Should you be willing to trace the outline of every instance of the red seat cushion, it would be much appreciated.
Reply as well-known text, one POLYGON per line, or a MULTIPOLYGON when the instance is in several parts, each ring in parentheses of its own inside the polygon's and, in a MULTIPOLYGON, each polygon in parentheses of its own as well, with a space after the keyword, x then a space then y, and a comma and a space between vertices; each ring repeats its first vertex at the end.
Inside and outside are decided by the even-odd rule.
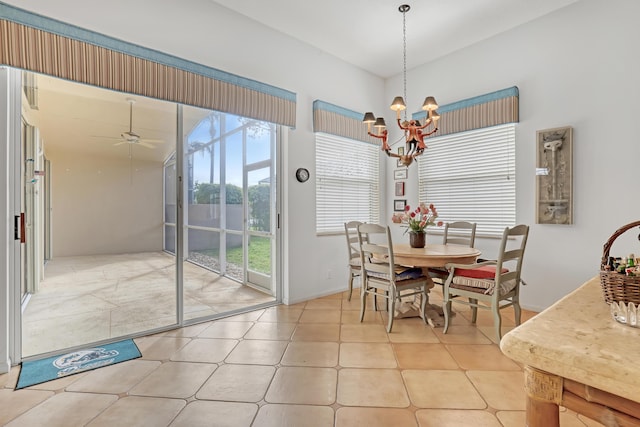
MULTIPOLYGON (((456 269, 455 276, 461 276, 470 278, 483 279, 491 279, 495 278, 496 268, 495 266, 483 266, 478 268, 472 269, 456 269)), ((505 273, 509 271, 507 268, 502 268, 500 273, 505 273)))

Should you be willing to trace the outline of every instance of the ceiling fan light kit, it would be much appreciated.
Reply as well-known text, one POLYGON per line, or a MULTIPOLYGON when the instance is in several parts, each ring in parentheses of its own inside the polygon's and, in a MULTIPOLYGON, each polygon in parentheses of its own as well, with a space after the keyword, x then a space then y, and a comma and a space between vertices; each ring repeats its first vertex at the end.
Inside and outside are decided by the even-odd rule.
POLYGON ((126 98, 126 100, 129 104, 129 127, 127 131, 120 133, 119 137, 98 136, 98 138, 111 139, 115 139, 119 141, 112 145, 116 146, 128 144, 130 150, 132 145, 136 145, 151 149, 155 149, 154 143, 163 143, 163 140, 155 139, 149 139, 141 137, 139 134, 133 131, 133 106, 136 102, 136 100, 132 98, 126 98))

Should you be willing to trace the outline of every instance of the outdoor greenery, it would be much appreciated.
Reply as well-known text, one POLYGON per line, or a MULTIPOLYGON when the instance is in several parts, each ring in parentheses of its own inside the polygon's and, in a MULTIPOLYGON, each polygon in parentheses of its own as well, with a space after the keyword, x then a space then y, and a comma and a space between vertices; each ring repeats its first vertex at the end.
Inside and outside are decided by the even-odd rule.
MULTIPOLYGON (((195 189, 194 196, 196 204, 220 204, 220 184, 208 183, 195 183, 195 189)), ((242 189, 236 185, 228 184, 225 186, 226 192, 226 204, 242 204, 242 189)))
MULTIPOLYGON (((255 271, 268 275, 271 274, 271 250, 270 239, 256 236, 251 236, 248 250, 249 254, 249 269, 255 271)), ((243 252, 241 246, 227 248, 227 263, 239 266, 243 266, 243 252)), ((212 249, 210 250, 203 250, 198 252, 219 260, 219 249, 212 249)))
MULTIPOLYGON (((270 231, 270 184, 259 184, 248 187, 248 200, 250 211, 250 228, 253 230, 270 231)), ((271 253, 270 238, 251 236, 249 246, 249 269, 266 274, 271 274, 271 253)), ((196 204, 220 204, 220 184, 206 183, 195 183, 194 199, 196 204)), ((236 185, 226 184, 226 204, 242 204, 242 189, 236 185)), ((243 258, 242 246, 227 248, 227 263, 243 266, 243 258)), ((219 250, 200 251, 201 253, 219 259, 219 250)))
POLYGON ((255 185, 248 188, 248 198, 251 215, 250 216, 252 220, 250 224, 252 229, 262 231, 270 231, 270 185, 261 184, 259 185, 255 185))
MULTIPOLYGON (((250 226, 252 230, 266 231, 270 231, 270 185, 266 184, 259 184, 248 187, 248 199, 250 211, 250 226)), ((195 188, 194 196, 196 204, 220 204, 220 184, 206 183, 196 183, 195 188)), ((226 192, 226 204, 242 204, 242 189, 236 185, 228 184, 225 186, 226 192)))

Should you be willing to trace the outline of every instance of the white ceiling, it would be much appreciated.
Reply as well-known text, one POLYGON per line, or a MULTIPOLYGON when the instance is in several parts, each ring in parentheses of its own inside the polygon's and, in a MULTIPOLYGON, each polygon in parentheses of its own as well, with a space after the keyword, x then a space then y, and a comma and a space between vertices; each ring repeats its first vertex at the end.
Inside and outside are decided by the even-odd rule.
POLYGON ((162 162, 175 150, 176 118, 176 104, 163 101, 121 93, 38 74, 37 78, 38 96, 38 109, 28 111, 29 122, 37 125, 44 143, 46 155, 50 155, 50 150, 72 151, 99 156, 127 158, 131 155, 136 160, 162 162), (129 98, 135 99, 132 114, 132 130, 144 139, 158 140, 151 147, 124 143, 120 135, 129 130, 130 109, 129 98))
MULTIPOLYGON (((402 72, 403 56, 402 14, 398 9, 403 0, 324 0, 318 1, 296 0, 210 0, 295 38, 379 76, 387 78, 402 72)), ((410 3, 411 9, 406 15, 407 37, 407 67, 410 69, 525 23, 573 3, 579 0, 419 0, 410 3)))

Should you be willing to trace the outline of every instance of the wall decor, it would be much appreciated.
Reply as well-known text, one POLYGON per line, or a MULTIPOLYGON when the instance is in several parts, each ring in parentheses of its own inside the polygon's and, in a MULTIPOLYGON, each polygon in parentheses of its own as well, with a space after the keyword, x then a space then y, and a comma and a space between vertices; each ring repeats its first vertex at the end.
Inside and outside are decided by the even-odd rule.
POLYGON ((404 154, 404 147, 398 147, 397 151, 399 156, 403 156, 404 154))
POLYGON ((396 180, 407 179, 408 175, 407 169, 406 168, 404 169, 396 169, 394 172, 394 180, 396 180))
POLYGON ((404 211, 406 204, 406 200, 394 200, 394 211, 404 211))
POLYGON ((573 208, 572 169, 573 147, 572 127, 562 127, 537 131, 536 146, 537 159, 536 164, 536 224, 573 224, 573 208))
POLYGON ((404 181, 400 181, 395 184, 395 195, 398 196, 404 196, 405 192, 405 185, 404 181))

